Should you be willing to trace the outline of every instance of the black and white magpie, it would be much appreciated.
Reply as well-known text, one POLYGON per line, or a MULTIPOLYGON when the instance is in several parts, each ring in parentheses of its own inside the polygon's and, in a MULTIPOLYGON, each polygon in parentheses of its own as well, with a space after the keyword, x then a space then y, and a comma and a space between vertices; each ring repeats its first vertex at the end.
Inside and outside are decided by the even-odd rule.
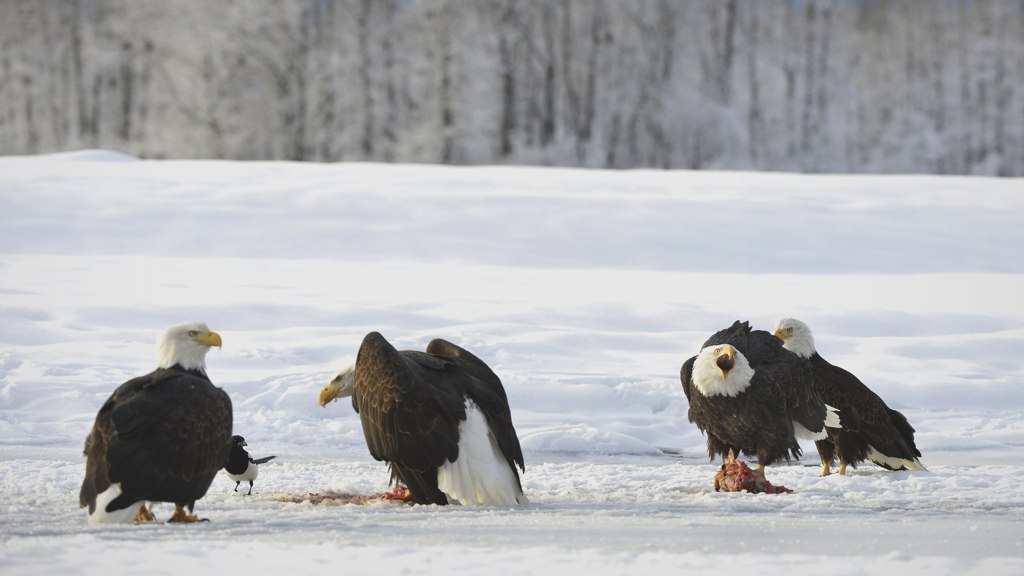
POLYGON ((253 484, 258 475, 258 466, 277 457, 273 455, 261 458, 253 459, 245 449, 247 444, 241 435, 233 435, 230 453, 225 469, 228 477, 237 482, 234 491, 237 491, 239 484, 243 481, 249 481, 249 490, 247 495, 251 495, 253 484))

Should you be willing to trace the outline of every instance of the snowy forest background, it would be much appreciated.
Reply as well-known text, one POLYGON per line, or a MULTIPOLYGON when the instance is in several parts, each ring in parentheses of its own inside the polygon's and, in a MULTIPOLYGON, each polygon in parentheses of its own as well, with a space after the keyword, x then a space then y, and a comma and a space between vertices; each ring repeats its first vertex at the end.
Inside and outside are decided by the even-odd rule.
POLYGON ((620 168, 758 169, 821 172, 914 172, 1024 176, 1024 2, 1017 0, 527 0, 512 2, 500 0, 1 0, 0 5, 0 155, 31 154, 83 148, 115 149, 138 157, 557 165, 620 168))

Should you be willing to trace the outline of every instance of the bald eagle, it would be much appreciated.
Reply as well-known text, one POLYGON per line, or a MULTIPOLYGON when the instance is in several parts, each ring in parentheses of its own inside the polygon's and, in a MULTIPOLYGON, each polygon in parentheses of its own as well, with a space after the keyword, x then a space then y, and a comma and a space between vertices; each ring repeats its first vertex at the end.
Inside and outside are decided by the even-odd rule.
POLYGON ((815 393, 809 363, 782 347, 782 342, 766 331, 750 329, 749 323, 737 321, 730 327, 713 334, 703 345, 699 353, 685 362, 680 371, 681 383, 689 404, 688 417, 707 437, 708 455, 712 459, 719 455, 728 463, 742 452, 757 458, 757 473, 764 479, 764 467, 778 461, 799 458, 802 452, 797 438, 816 439, 825 438, 825 425, 838 425, 838 414, 815 393))
POLYGON ((364 336, 355 364, 339 372, 321 392, 319 402, 322 407, 336 398, 352 396, 352 406, 359 414, 368 449, 375 460, 388 462, 392 481, 406 486, 416 504, 486 504, 509 505, 528 503, 516 467, 525 472, 523 455, 512 421, 506 394, 500 380, 484 362, 463 348, 441 339, 433 339, 423 352, 408 350, 399 352, 377 331, 364 336))
POLYGON ((848 465, 855 467, 861 462, 868 460, 889 470, 926 470, 919 460, 921 454, 914 443, 914 429, 903 414, 888 407, 884 401, 851 373, 828 362, 816 351, 812 332, 805 322, 792 318, 782 318, 773 333, 784 342, 784 346, 799 356, 808 359, 814 373, 815 386, 820 396, 829 404, 837 407, 842 415, 842 428, 828 428, 828 437, 815 442, 822 464, 821 476, 830 475, 832 463, 838 458, 840 466, 839 473, 844 475, 848 465))
POLYGON ((199 321, 169 327, 158 339, 158 368, 149 374, 132 379, 119 386, 101 407, 85 443, 86 469, 80 492, 80 505, 88 508, 89 523, 148 521, 155 518, 144 504, 157 501, 175 503, 170 522, 194 522, 201 519, 192 514, 195 501, 203 497, 219 470, 227 461, 232 435, 232 406, 229 396, 209 380, 205 367, 205 357, 210 347, 222 345, 221 337, 199 321))

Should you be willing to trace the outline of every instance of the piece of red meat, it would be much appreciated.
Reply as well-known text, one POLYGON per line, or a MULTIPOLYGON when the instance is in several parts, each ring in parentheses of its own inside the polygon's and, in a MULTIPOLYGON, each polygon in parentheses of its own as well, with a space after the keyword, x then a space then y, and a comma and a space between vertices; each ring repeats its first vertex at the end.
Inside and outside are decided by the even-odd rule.
POLYGON ((737 492, 745 490, 750 493, 767 493, 771 494, 782 493, 789 493, 793 491, 783 486, 775 486, 749 468, 746 463, 740 460, 734 460, 724 464, 716 474, 714 483, 716 491, 737 492))

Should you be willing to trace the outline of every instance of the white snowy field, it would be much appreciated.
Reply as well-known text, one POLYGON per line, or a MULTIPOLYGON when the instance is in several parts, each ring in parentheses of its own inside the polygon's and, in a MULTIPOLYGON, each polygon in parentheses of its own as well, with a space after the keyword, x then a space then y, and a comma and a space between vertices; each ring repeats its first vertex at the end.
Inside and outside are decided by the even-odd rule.
POLYGON ((1024 565, 1024 181, 1016 179, 851 176, 386 165, 140 161, 109 152, 89 151, 62 155, 0 158, 0 566, 2 574, 179 574, 186 570, 314 573, 633 574, 754 570, 761 574, 1022 574, 1024 565), (703 437, 688 421, 677 370, 711 333, 740 318, 769 331, 781 316, 797 316, 814 328, 820 353, 855 373, 914 424, 927 473, 891 473, 866 463, 848 477, 819 478, 814 444, 806 443, 803 461, 768 468, 770 480, 796 490, 785 495, 715 494, 703 437), (422 348, 434 336, 468 347, 491 365, 504 382, 528 466, 522 480, 532 505, 517 509, 292 503, 284 497, 330 491, 370 494, 387 489, 387 467, 368 456, 356 414, 346 401, 319 408, 316 394, 334 372, 352 360, 363 334, 376 329, 401 348, 422 348), (207 357, 210 375, 234 400, 235 426, 255 456, 278 455, 260 471, 252 497, 233 492, 234 483, 220 476, 195 511, 212 521, 199 525, 87 526, 76 497, 85 467, 81 447, 98 407, 119 383, 155 368, 155 338, 168 324, 204 320, 225 342, 207 357))

